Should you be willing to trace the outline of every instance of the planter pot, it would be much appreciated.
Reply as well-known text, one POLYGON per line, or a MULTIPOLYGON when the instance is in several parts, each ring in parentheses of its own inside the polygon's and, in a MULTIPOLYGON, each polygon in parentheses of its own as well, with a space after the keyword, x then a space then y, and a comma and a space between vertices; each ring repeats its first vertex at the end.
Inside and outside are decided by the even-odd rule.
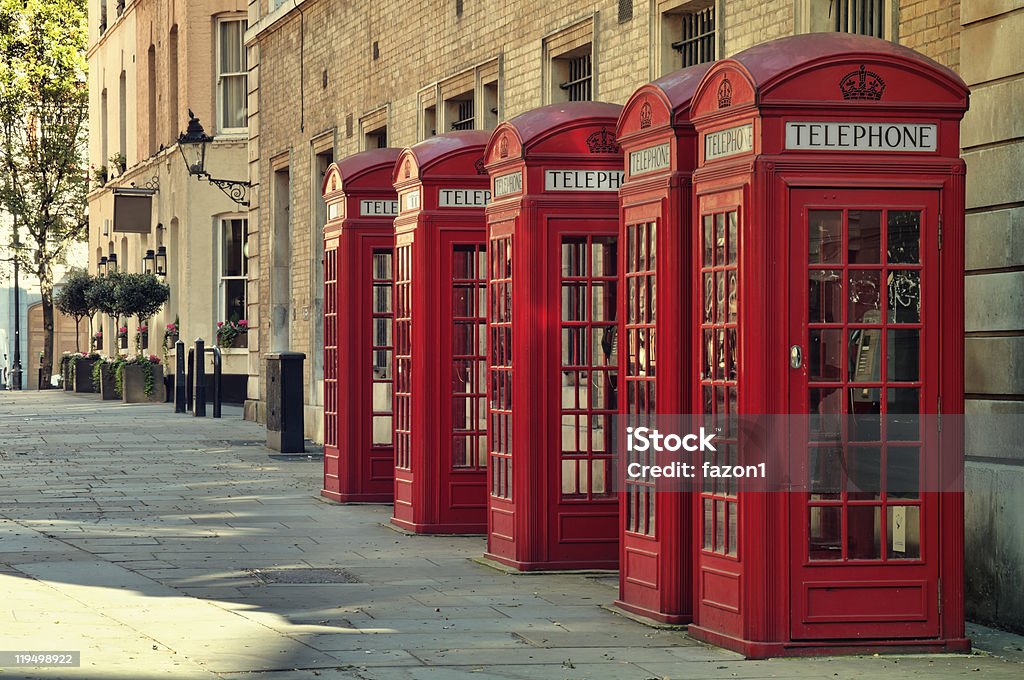
POLYGON ((77 393, 94 393, 95 391, 92 379, 92 371, 93 367, 98 360, 96 359, 80 359, 75 366, 74 373, 74 391, 77 393))
POLYGON ((120 349, 127 349, 128 347, 128 337, 126 336, 119 336, 119 345, 120 349))
POLYGON ((179 338, 179 333, 173 333, 166 335, 164 343, 164 348, 168 350, 174 350, 175 344, 179 338))
POLYGON ((247 331, 242 331, 237 334, 230 342, 223 344, 218 343, 221 348, 248 348, 247 335, 247 331))
POLYGON ((145 403, 150 402, 161 403, 165 402, 165 388, 163 378, 163 366, 155 363, 152 367, 153 377, 153 389, 151 394, 147 397, 145 393, 145 384, 146 380, 143 366, 137 365, 126 365, 123 369, 123 402, 128 403, 145 403))
POLYGON ((64 391, 74 391, 74 388, 72 376, 72 361, 62 361, 61 376, 62 374, 62 386, 64 391))
POLYGON ((120 399, 120 395, 116 391, 116 383, 114 373, 111 368, 109 363, 104 362, 101 368, 101 387, 100 391, 102 400, 113 400, 120 399))
POLYGON ((93 338, 93 348, 95 351, 99 351, 103 349, 103 338, 101 337, 99 338, 93 338))

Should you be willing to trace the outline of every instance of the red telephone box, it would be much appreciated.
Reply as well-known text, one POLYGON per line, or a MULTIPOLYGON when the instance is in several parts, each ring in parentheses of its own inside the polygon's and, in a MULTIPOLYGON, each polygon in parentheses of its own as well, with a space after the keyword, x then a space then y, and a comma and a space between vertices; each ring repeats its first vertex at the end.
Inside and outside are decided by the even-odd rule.
POLYGON ((489 180, 483 165, 483 152, 490 135, 483 131, 462 131, 436 136, 403 150, 394 167, 393 181, 399 195, 399 215, 395 222, 395 337, 396 341, 395 426, 395 496, 393 524, 418 533, 484 533, 486 526, 486 424, 485 401, 486 361, 486 231, 484 209, 490 197, 489 180))
POLYGON ((618 215, 617 192, 622 180, 622 153, 613 132, 621 107, 596 101, 545 106, 500 124, 493 133, 486 156, 495 198, 487 210, 490 260, 489 281, 489 440, 488 557, 521 570, 616 567, 618 500, 612 489, 611 464, 614 416, 618 409, 617 359, 618 215))
MULTIPOLYGON (((658 414, 687 414, 692 412, 690 386, 693 376, 688 359, 691 349, 690 319, 692 174, 697 162, 696 133, 689 118, 691 99, 710 63, 677 71, 638 89, 625 104, 616 134, 625 155, 626 179, 620 191, 620 269, 624 286, 619 315, 622 325, 622 349, 619 353, 619 373, 624 397, 619 400, 621 414, 634 417, 658 414), (659 347, 658 338, 668 338, 664 352, 659 347)), ((667 623, 687 623, 692 619, 693 565, 691 497, 659 481, 626 480, 620 494, 620 591, 618 607, 667 623)))
MULTIPOLYGON (((790 37, 762 44, 713 65, 694 95, 691 115, 699 135, 699 167, 694 176, 696 228, 692 233, 695 406, 700 414, 791 414, 770 441, 785 455, 782 476, 807 483, 791 491, 737 492, 734 485, 706 482, 696 495, 697 597, 693 636, 755 657, 890 648, 966 651, 963 600, 963 495, 953 486, 963 469, 962 442, 940 431, 935 414, 963 414, 963 284, 964 164, 959 157, 959 123, 967 107, 968 89, 953 72, 912 51, 886 41, 855 35, 824 33, 790 37), (896 421, 919 424, 896 431, 896 421)), ((736 454, 741 463, 759 463, 764 450, 740 440, 736 454)))
POLYGON ((383 148, 354 154, 329 166, 322 189, 329 217, 324 228, 325 247, 324 262, 325 297, 324 318, 324 478, 323 496, 341 502, 391 502, 393 495, 392 400, 392 277, 393 221, 397 211, 397 198, 390 178, 400 150, 383 148))

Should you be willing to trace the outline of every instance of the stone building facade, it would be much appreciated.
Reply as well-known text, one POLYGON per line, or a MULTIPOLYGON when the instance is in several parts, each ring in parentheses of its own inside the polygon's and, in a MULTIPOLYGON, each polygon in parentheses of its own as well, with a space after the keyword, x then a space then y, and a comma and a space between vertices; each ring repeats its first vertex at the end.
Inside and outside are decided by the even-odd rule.
MULTIPOLYGON (((127 0, 89 0, 90 159, 93 182, 89 197, 89 267, 95 273, 99 258, 115 254, 121 271, 140 272, 146 252, 166 248, 170 300, 160 315, 150 321, 147 352, 160 356, 165 325, 179 318, 182 340, 204 337, 209 345, 214 341, 217 321, 230 320, 231 309, 237 310, 235 318, 244 318, 246 211, 211 184, 189 176, 176 142, 192 110, 215 139, 206 153, 206 169, 217 178, 246 179, 247 115, 245 108, 245 52, 242 42, 248 20, 244 1, 216 2, 209 0, 127 0), (129 220, 115 216, 116 195, 127 189, 150 195, 150 206, 129 220)), ((225 373, 237 375, 239 399, 243 396, 247 372, 247 351, 225 348, 225 373)), ((117 354, 115 319, 103 319, 104 353, 117 354)), ((136 320, 128 320, 128 348, 135 348, 136 320)))
MULTIPOLYGON (((1006 114, 1024 105, 1020 35, 1024 34, 1024 4, 1019 0, 693 0, 593 0, 582 2, 471 0, 419 3, 318 0, 250 0, 248 35, 249 178, 253 184, 249 238, 248 316, 257 332, 250 334, 247 418, 263 420, 265 384, 261 369, 264 352, 287 349, 305 352, 306 434, 322 441, 322 227, 326 217, 319 186, 329 162, 374 146, 405 146, 454 127, 486 128, 532 108, 581 94, 573 81, 586 76, 585 98, 621 103, 639 86, 687 63, 726 57, 758 43, 796 33, 838 30, 869 33, 908 46, 959 72, 975 92, 963 128, 964 156, 968 164, 967 398, 969 412, 1021 413, 1024 390, 1024 249, 1021 117, 1006 114)), ((968 563, 971 617, 1024 629, 1024 522, 1024 456, 1011 430, 1001 434, 1002 449, 995 454, 972 439, 968 443, 968 563)))

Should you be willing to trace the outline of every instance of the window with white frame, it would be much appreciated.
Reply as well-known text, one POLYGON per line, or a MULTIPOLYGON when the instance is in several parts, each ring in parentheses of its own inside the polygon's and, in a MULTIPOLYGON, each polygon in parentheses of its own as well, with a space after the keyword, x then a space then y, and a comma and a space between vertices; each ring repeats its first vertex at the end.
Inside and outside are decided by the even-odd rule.
POLYGON ((246 318, 246 306, 245 302, 247 270, 246 245, 247 233, 247 219, 239 217, 227 217, 220 220, 220 232, 221 236, 220 247, 220 317, 226 321, 236 321, 246 318))
POLYGON ((248 23, 244 19, 230 18, 217 21, 217 94, 218 126, 219 132, 242 130, 247 127, 247 60, 244 42, 244 34, 248 23))

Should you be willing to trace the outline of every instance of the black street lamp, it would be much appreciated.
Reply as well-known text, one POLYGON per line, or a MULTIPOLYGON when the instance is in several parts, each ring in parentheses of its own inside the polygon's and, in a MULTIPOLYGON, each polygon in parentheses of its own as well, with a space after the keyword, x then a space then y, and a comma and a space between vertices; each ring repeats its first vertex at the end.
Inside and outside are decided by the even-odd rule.
POLYGON ((116 253, 110 253, 107 259, 107 273, 112 274, 117 273, 118 269, 117 257, 116 253))
POLYGON ((19 261, 18 257, 20 248, 19 227, 15 219, 13 245, 14 255, 13 260, 14 278, 14 345, 11 375, 11 386, 13 390, 22 390, 22 377, 20 323, 20 293, 19 270, 19 261))
POLYGON ((107 271, 107 256, 101 256, 97 264, 97 276, 104 276, 107 271))
POLYGON ((161 245, 158 248, 155 255, 155 266, 156 274, 161 277, 165 277, 167 274, 167 253, 166 246, 161 245))
POLYGON ((142 260, 142 272, 145 274, 153 274, 155 267, 155 257, 154 250, 150 249, 146 251, 146 253, 142 260))
POLYGON ((189 110, 189 122, 186 131, 179 136, 178 145, 189 175, 204 179, 217 187, 239 206, 250 206, 246 195, 251 184, 247 181, 220 179, 212 177, 205 169, 205 158, 207 146, 214 138, 206 134, 198 118, 189 110))

